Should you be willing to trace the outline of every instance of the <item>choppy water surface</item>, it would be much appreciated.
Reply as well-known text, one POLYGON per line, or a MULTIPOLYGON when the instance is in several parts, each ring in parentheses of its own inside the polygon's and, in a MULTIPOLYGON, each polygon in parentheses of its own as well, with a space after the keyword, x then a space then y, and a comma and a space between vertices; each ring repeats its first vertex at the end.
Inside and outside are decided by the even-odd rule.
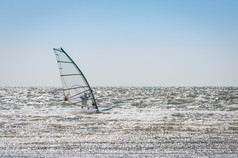
POLYGON ((56 88, 18 88, 0 87, 0 157, 112 157, 222 157, 238 157, 238 88, 232 87, 152 87, 145 88, 133 87, 98 87, 94 89, 98 104, 105 107, 116 106, 113 110, 99 114, 86 115, 79 113, 79 107, 63 104, 61 90, 56 88))

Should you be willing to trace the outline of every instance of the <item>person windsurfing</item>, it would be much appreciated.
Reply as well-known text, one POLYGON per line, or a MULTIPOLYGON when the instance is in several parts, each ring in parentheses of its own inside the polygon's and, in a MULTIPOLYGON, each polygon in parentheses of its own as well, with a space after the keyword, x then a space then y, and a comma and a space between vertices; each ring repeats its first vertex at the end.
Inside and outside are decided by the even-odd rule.
POLYGON ((83 106, 87 106, 87 102, 90 97, 90 95, 86 92, 84 92, 84 94, 80 96, 82 103, 83 106))

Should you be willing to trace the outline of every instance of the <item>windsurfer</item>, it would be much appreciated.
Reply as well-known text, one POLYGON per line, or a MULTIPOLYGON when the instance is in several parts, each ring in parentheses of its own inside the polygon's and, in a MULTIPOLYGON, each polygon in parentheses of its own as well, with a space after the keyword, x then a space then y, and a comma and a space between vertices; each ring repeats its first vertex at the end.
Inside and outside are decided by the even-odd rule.
POLYGON ((87 104, 87 102, 90 96, 86 91, 84 94, 80 96, 82 103, 83 106, 86 106, 87 104))

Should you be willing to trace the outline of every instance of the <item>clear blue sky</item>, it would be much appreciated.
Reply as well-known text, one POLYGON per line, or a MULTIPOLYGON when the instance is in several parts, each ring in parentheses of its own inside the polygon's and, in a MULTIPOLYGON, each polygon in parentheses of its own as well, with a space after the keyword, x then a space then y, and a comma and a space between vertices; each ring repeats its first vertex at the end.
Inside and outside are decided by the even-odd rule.
POLYGON ((61 86, 56 60, 52 48, 62 47, 68 52, 82 70, 92 86, 238 86, 238 0, 232 0, 0 0, 0 86, 61 86))

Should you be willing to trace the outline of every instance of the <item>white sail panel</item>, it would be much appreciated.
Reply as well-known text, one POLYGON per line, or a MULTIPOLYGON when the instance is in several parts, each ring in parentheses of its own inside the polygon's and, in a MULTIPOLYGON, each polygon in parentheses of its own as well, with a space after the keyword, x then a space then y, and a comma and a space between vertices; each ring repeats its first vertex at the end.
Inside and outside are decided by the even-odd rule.
POLYGON ((97 110, 98 110, 94 96, 92 90, 87 81, 85 77, 81 71, 78 67, 65 51, 61 48, 59 49, 54 49, 54 50, 57 60, 60 73, 61 80, 64 94, 64 100, 69 103, 72 104, 80 106, 83 108, 93 108, 97 110))

